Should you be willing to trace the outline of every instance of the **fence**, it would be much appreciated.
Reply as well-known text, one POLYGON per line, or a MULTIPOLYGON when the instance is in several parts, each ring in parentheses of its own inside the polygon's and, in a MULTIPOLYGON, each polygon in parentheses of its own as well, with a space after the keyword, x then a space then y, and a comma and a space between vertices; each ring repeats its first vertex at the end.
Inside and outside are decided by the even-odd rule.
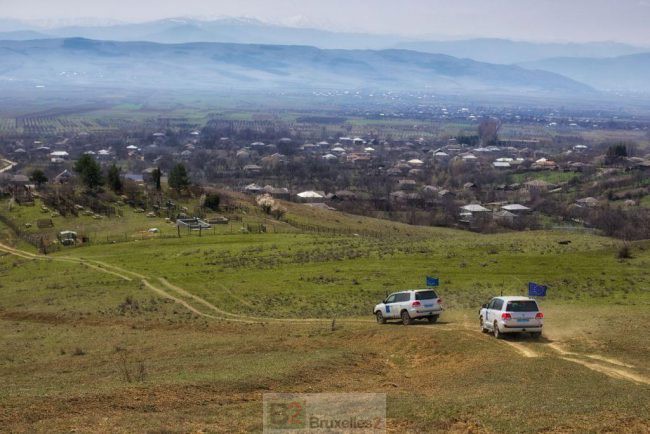
POLYGON ((29 233, 23 230, 20 226, 4 215, 0 214, 0 222, 7 226, 15 235, 15 236, 40 250, 42 253, 48 253, 59 250, 60 246, 52 244, 51 245, 49 237, 39 234, 29 233))
POLYGON ((386 238, 386 233, 383 232, 365 229, 358 229, 346 227, 339 227, 335 228, 312 225, 301 223, 295 221, 287 220, 287 223, 294 227, 306 232, 321 234, 337 235, 341 236, 360 235, 368 237, 382 238, 386 238))

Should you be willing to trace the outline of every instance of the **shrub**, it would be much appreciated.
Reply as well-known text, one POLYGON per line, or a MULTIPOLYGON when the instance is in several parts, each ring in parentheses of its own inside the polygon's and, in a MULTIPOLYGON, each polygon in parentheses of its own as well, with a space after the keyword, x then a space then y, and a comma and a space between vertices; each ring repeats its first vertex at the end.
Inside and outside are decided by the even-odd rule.
POLYGON ((628 244, 624 244, 624 245, 620 247, 616 256, 620 259, 628 259, 632 258, 631 251, 631 250, 628 244))
POLYGON ((118 366, 122 376, 127 383, 138 382, 144 382, 147 377, 147 372, 146 367, 144 361, 140 360, 136 362, 130 362, 126 350, 120 353, 118 366))
POLYGON ((43 171, 39 169, 36 169, 31 172, 30 179, 33 182, 38 186, 40 186, 48 181, 48 179, 43 171))
POLYGON ((213 211, 218 211, 220 203, 220 196, 217 194, 209 194, 205 197, 204 206, 207 208, 212 210, 213 211))

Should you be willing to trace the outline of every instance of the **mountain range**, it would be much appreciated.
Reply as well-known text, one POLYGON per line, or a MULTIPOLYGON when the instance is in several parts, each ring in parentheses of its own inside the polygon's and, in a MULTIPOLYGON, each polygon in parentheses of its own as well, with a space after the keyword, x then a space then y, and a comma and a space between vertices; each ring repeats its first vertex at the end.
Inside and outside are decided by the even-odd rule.
POLYGON ((79 37, 101 40, 124 41, 143 41, 164 43, 217 42, 228 43, 293 45, 307 45, 325 49, 405 49, 471 59, 491 63, 508 64, 529 62, 558 57, 613 57, 650 51, 650 48, 612 42, 572 43, 550 43, 515 41, 503 39, 479 38, 461 40, 439 41, 422 38, 417 40, 396 35, 337 32, 319 29, 276 25, 249 18, 226 18, 211 20, 201 20, 185 18, 171 18, 141 23, 115 23, 104 25, 84 25, 44 27, 8 20, 0 20, 0 40, 18 40, 79 37))
POLYGON ((99 41, 80 38, 66 38, 25 41, 0 41, 0 81, 8 85, 18 83, 50 86, 65 85, 93 87, 179 89, 217 89, 286 90, 343 89, 416 90, 446 93, 545 95, 590 95, 595 92, 588 86, 554 73, 527 69, 517 66, 492 64, 438 54, 421 53, 407 50, 327 50, 305 46, 209 43, 165 44, 146 42, 99 41))
POLYGON ((246 18, 228 18, 209 20, 171 18, 141 23, 89 22, 72 25, 36 25, 0 18, 0 76, 7 80, 11 79, 52 82, 55 77, 63 82, 93 85, 152 86, 154 82, 163 87, 221 85, 255 88, 280 88, 284 86, 308 88, 368 88, 426 89, 449 92, 527 93, 531 92, 584 94, 592 89, 607 92, 650 94, 650 48, 612 42, 572 43, 544 43, 482 38, 450 41, 416 40, 394 35, 335 32, 321 29, 283 26, 246 18), (70 44, 86 45, 86 51, 70 50, 70 44), (41 52, 39 47, 52 47, 53 53, 41 52), (150 65, 156 65, 156 70, 147 70, 144 59, 150 65), (206 81, 197 82, 189 77, 206 81))

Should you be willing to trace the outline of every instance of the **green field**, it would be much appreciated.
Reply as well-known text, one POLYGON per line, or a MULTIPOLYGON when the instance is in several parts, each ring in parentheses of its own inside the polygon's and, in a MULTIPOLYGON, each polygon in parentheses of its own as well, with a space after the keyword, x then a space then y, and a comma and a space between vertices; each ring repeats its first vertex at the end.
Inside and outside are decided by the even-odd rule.
POLYGON ((511 176, 513 182, 522 183, 533 180, 542 180, 553 184, 557 184, 570 181, 580 176, 578 173, 570 172, 548 171, 532 171, 534 172, 516 173, 511 176))
MULTIPOLYGON (((138 240, 65 249, 44 258, 23 243, 11 248, 16 239, 3 227, 4 246, 0 246, 0 371, 5 385, 0 392, 0 423, 7 431, 156 432, 259 432, 262 428, 262 395, 269 392, 382 392, 388 395, 388 429, 392 432, 647 432, 650 428, 650 315, 650 242, 632 244, 632 259, 618 260, 619 241, 592 235, 543 231, 484 235, 445 229, 414 227, 291 204, 286 218, 296 226, 282 233, 233 233, 138 240), (529 280, 550 285, 549 297, 540 302, 547 318, 545 336, 539 342, 523 337, 499 341, 478 331, 476 309, 492 295, 523 293, 529 280), (422 286, 426 275, 441 277, 439 292, 447 309, 437 325, 376 325, 371 308, 390 291, 422 286)), ((134 230, 126 220, 112 222, 116 230, 134 230)))

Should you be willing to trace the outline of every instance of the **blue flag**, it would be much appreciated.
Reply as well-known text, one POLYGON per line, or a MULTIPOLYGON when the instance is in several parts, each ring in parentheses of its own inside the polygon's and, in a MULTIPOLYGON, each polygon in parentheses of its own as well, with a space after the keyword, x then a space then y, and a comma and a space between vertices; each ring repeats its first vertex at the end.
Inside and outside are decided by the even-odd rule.
POLYGON ((528 287, 528 296, 532 296, 545 297, 548 287, 543 285, 541 285, 531 282, 529 282, 528 287))
POLYGON ((439 279, 437 278, 427 276, 426 279, 426 286, 435 287, 439 286, 439 279))

